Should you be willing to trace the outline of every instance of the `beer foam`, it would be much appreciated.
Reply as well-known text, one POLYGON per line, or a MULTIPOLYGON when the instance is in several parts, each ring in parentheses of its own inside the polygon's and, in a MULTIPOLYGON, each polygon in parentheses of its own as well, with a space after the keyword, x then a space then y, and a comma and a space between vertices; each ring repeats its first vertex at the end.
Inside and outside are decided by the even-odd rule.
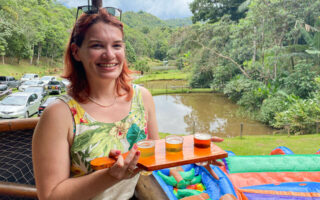
POLYGON ((171 139, 167 139, 166 142, 170 144, 178 144, 182 143, 182 140, 178 138, 169 138, 171 139))
POLYGON ((209 140, 211 137, 211 135, 204 133, 197 133, 193 136, 197 139, 200 140, 209 140))
POLYGON ((150 148, 154 146, 154 143, 150 141, 143 141, 136 143, 138 144, 138 148, 150 148))

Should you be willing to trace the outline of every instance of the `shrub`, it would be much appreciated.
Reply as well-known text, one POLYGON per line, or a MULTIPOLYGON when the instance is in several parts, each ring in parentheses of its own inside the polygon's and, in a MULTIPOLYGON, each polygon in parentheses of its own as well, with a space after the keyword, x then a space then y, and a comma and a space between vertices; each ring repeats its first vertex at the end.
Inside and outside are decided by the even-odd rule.
POLYGON ((256 81, 252 81, 251 84, 251 90, 247 91, 244 92, 242 96, 237 103, 245 108, 249 111, 257 111, 259 110, 264 99, 265 99, 269 96, 268 95, 265 91, 264 93, 266 87, 263 83, 256 81))
POLYGON ((288 110, 281 112, 276 114, 274 126, 277 127, 281 128, 287 125, 290 125, 290 130, 293 132, 299 133, 303 134, 309 131, 310 132, 313 124, 314 125, 319 119, 320 113, 320 94, 318 93, 311 99, 306 99, 308 100, 300 99, 299 99, 288 107, 288 110))
POLYGON ((209 88, 213 78, 212 72, 212 68, 207 66, 201 66, 203 67, 198 66, 194 67, 194 68, 190 82, 190 86, 194 88, 209 88))
POLYGON ((285 77, 281 80, 284 84, 284 86, 288 94, 292 93, 302 98, 308 98, 311 93, 315 91, 319 88, 314 80, 317 74, 316 73, 312 68, 314 66, 311 64, 300 63, 296 65, 295 66, 294 72, 285 77))
POLYGON ((223 93, 228 96, 228 98, 235 102, 238 102, 245 93, 250 92, 251 92, 256 89, 263 84, 261 82, 248 79, 242 76, 237 76, 229 82, 227 84, 225 88, 224 89, 223 93))
POLYGON ((288 109, 289 105, 289 103, 288 98, 284 95, 280 93, 277 93, 276 95, 266 99, 262 102, 258 119, 262 122, 269 125, 275 124, 275 122, 276 122, 274 118, 276 114, 284 111, 288 109))
POLYGON ((217 66, 213 68, 213 80, 210 85, 210 87, 214 89, 216 91, 223 91, 223 88, 226 86, 227 82, 231 80, 234 75, 238 72, 238 69, 233 66, 230 66, 226 65, 228 66, 217 66))

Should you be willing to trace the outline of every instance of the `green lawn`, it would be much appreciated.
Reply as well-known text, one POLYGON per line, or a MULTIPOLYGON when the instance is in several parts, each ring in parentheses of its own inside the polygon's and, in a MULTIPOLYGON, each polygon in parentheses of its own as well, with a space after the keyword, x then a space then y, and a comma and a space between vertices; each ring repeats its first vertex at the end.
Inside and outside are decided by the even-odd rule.
POLYGON ((149 90, 153 96, 158 95, 166 94, 170 94, 187 93, 205 93, 212 92, 212 89, 208 88, 179 88, 175 89, 151 89, 149 90))
POLYGON ((135 79, 135 83, 139 83, 147 81, 158 80, 187 80, 189 76, 189 73, 183 72, 179 70, 170 70, 166 71, 158 71, 153 73, 147 74, 149 73, 144 74, 144 76, 136 80, 135 79))
POLYGON ((0 64, 0 75, 5 76, 12 76, 16 78, 16 79, 20 79, 25 73, 36 73, 40 75, 40 76, 49 75, 55 75, 57 76, 61 74, 62 70, 62 68, 56 67, 49 67, 39 66, 20 64, 22 65, 10 65, 4 64, 6 65, 0 64))

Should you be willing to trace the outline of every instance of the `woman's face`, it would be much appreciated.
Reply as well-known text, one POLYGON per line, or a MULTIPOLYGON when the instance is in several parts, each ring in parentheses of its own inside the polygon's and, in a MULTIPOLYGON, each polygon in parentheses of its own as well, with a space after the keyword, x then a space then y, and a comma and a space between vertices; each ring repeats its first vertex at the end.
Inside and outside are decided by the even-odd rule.
POLYGON ((122 33, 119 28, 109 24, 102 22, 98 22, 90 27, 85 35, 84 40, 80 48, 74 44, 71 45, 73 55, 77 61, 81 61, 85 69, 88 80, 105 79, 116 79, 120 74, 122 70, 125 57, 125 46, 122 37, 122 33))

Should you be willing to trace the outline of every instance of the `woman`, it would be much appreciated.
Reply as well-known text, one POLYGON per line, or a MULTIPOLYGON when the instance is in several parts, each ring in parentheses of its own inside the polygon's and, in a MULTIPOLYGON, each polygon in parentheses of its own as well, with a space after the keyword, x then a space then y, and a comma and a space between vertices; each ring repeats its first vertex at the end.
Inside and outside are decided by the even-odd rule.
POLYGON ((156 120, 154 103, 151 94, 145 88, 130 84, 129 70, 126 61, 123 28, 122 23, 116 18, 108 14, 103 8, 97 14, 83 14, 77 21, 72 32, 65 56, 65 72, 63 77, 68 79, 71 83, 68 94, 46 108, 35 130, 33 141, 33 154, 34 172, 38 195, 40 199, 121 199, 128 199, 133 196, 134 189, 139 177, 139 171, 136 166, 140 154, 135 143, 144 138, 158 139, 158 130, 156 120), (90 168, 90 160, 103 156, 118 157, 117 162, 109 169, 94 171, 90 168), (124 159, 120 154, 129 151, 128 156, 124 159))

